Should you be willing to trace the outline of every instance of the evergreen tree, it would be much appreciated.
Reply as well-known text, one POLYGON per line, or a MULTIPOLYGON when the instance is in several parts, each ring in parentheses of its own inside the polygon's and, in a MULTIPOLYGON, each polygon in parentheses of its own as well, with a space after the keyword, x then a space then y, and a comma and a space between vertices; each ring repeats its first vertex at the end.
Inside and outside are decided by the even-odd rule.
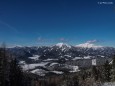
POLYGON ((104 65, 104 73, 103 71, 104 75, 103 73, 104 77, 104 81, 105 81, 109 82, 111 78, 110 76, 111 74, 111 66, 109 64, 108 59, 104 65))
POLYGON ((23 75, 25 74, 23 73, 21 68, 18 64, 17 60, 12 57, 12 55, 8 54, 7 50, 6 52, 5 44, 3 44, 1 48, 0 46, 0 86, 26 86, 30 86, 30 84, 28 85, 28 82, 31 83, 31 77, 27 76, 25 75, 27 74, 23 75), (23 77, 24 75, 25 77, 23 77))
POLYGON ((73 80, 73 86, 79 86, 79 81, 78 76, 74 76, 72 82, 73 80))
POLYGON ((115 54, 112 61, 112 66, 111 73, 111 77, 112 81, 115 81, 115 54))
POLYGON ((95 81, 97 81, 99 77, 98 78, 98 73, 99 73, 97 68, 95 67, 97 66, 93 66, 92 69, 92 77, 94 77, 95 81))
POLYGON ((10 75, 9 73, 10 81, 10 86, 23 86, 23 80, 22 82, 23 78, 23 74, 21 69, 19 65, 18 64, 17 60, 15 59, 11 61, 10 66, 10 75))
POLYGON ((9 70, 8 62, 9 64, 8 60, 8 56, 6 52, 5 44, 4 42, 0 48, 0 86, 9 86, 9 73, 8 68, 9 70))
POLYGON ((3 84, 3 79, 2 81, 3 75, 3 60, 2 53, 2 49, 0 47, 0 86, 4 85, 3 84))
POLYGON ((81 79, 84 80, 87 78, 86 71, 85 69, 81 69, 81 72, 79 74, 81 79))

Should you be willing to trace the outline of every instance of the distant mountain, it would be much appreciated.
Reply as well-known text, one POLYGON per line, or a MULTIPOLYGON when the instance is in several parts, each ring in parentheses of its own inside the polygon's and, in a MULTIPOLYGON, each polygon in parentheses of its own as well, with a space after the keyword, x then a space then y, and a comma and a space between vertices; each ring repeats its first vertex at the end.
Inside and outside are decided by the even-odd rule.
POLYGON ((58 43, 55 45, 53 46, 56 46, 60 48, 65 48, 63 47, 71 48, 71 46, 65 43, 58 43))
POLYGON ((98 48, 103 48, 103 46, 97 45, 87 42, 83 44, 76 45, 76 47, 89 48, 93 48, 97 49, 98 48))
POLYGON ((91 56, 95 57, 99 56, 106 57, 110 57, 115 54, 115 48, 111 47, 105 47, 98 45, 93 44, 91 43, 87 43, 81 44, 74 46, 69 45, 65 43, 60 43, 56 44, 52 46, 48 46, 32 47, 17 47, 17 46, 13 48, 9 48, 8 50, 14 54, 17 58, 22 59, 28 59, 28 57, 32 57, 34 55, 39 55, 39 59, 43 60, 48 59, 58 59, 62 58, 67 59, 72 59, 76 57, 80 57, 91 56))
MULTIPOLYGON (((64 64, 63 65, 61 68, 62 69, 64 68, 65 71, 65 67, 68 71, 68 67, 71 68, 77 68, 75 67, 74 66, 65 64, 66 62, 78 60, 83 59, 85 60, 94 58, 100 58, 100 59, 102 58, 106 60, 107 58, 111 58, 115 53, 115 48, 111 47, 105 47, 98 45, 93 44, 91 43, 87 43, 81 44, 74 46, 69 45, 65 43, 58 43, 52 46, 45 46, 35 47, 37 46, 31 47, 23 47, 17 46, 12 48, 8 48, 8 51, 12 53, 19 61, 20 65, 22 66, 24 70, 27 70, 33 73, 41 74, 41 72, 43 72, 42 76, 43 75, 47 73, 51 72, 51 69, 55 70, 55 73, 62 74, 62 71, 56 71, 61 69, 60 68, 60 64, 64 64), (54 66, 56 66, 56 70, 55 67, 54 66), (58 66, 59 68, 59 69, 57 68, 58 66)), ((54 71, 53 72, 54 74, 54 71)))

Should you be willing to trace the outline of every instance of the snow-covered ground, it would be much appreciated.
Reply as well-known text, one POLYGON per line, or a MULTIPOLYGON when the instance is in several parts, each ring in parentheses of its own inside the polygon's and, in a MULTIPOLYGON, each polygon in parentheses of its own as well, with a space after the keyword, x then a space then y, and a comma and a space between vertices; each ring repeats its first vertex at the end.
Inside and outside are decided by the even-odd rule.
POLYGON ((92 56, 84 56, 83 58, 81 57, 76 57, 71 60, 73 60, 84 59, 91 59, 92 56))
POLYGON ((30 64, 26 64, 21 67, 25 70, 32 69, 33 69, 40 66, 41 67, 46 67, 44 66, 48 64, 48 62, 40 62, 42 63, 30 64))
POLYGON ((42 61, 48 61, 57 60, 59 59, 47 59, 45 60, 42 61))
POLYGON ((115 82, 107 82, 109 83, 105 83, 101 86, 115 86, 115 82))
POLYGON ((69 72, 78 72, 79 71, 79 67, 77 66, 72 66, 72 71, 69 72))
POLYGON ((71 60, 74 60, 83 59, 80 57, 76 57, 71 60))
POLYGON ((33 57, 27 57, 30 59, 35 60, 39 60, 39 57, 41 56, 37 55, 33 55, 33 57))
POLYGON ((84 59, 90 59, 92 57, 90 56, 84 56, 84 59))
POLYGON ((71 57, 70 55, 65 55, 64 56, 72 58, 71 57))
POLYGON ((63 74, 63 72, 61 71, 50 71, 57 74, 63 74))
POLYGON ((53 66, 60 63, 53 62, 55 63, 51 63, 50 66, 53 66))
POLYGON ((40 76, 45 76, 45 74, 49 72, 46 71, 41 69, 36 69, 29 72, 36 74, 40 76))
POLYGON ((19 64, 21 65, 25 65, 27 63, 24 61, 20 61, 19 64))

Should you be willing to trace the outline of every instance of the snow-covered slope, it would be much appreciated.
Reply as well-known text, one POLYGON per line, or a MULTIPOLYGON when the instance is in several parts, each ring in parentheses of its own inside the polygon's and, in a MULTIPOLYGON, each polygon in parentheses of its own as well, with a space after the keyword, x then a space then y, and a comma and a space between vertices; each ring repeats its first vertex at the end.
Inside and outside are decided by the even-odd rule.
POLYGON ((71 48, 71 46, 65 43, 58 43, 55 45, 54 46, 60 47, 58 48, 66 47, 71 48))
POLYGON ((82 60, 87 60, 87 61, 93 58, 104 58, 102 59, 108 58, 114 55, 115 53, 115 48, 111 47, 105 47, 98 45, 96 45, 90 42, 86 42, 88 43, 81 44, 74 46, 69 45, 65 43, 59 43, 52 46, 47 46, 35 47, 19 47, 9 48, 8 50, 14 54, 17 59, 18 57, 19 63, 25 71, 31 71, 29 72, 34 73, 43 76, 48 73, 62 74, 62 71, 58 70, 60 68, 65 70, 66 69, 71 72, 75 72, 78 71, 76 66, 67 64, 66 65, 63 63, 74 61, 74 62, 82 60))
POLYGON ((61 58, 65 58, 66 60, 69 59, 73 59, 77 57, 85 57, 89 56, 98 57, 96 56, 101 57, 101 56, 106 57, 110 57, 115 54, 115 48, 111 47, 105 47, 98 45, 92 44, 94 43, 87 42, 86 43, 77 45, 75 46, 71 46, 65 43, 60 43, 53 45, 55 46, 51 46, 47 47, 49 46, 35 47, 23 47, 17 48, 19 47, 11 48, 8 50, 13 53, 16 57, 20 59, 20 58, 25 60, 31 63, 32 62, 39 60, 45 60, 43 61, 50 59, 57 59, 57 60, 61 58), (30 61, 33 60, 35 61, 30 61))
POLYGON ((35 60, 39 60, 40 55, 39 57, 39 55, 34 55, 31 57, 27 57, 30 59, 35 60))
POLYGON ((104 46, 97 45, 87 42, 82 44, 76 45, 76 47, 89 48, 93 48, 97 49, 98 48, 102 48, 104 46))

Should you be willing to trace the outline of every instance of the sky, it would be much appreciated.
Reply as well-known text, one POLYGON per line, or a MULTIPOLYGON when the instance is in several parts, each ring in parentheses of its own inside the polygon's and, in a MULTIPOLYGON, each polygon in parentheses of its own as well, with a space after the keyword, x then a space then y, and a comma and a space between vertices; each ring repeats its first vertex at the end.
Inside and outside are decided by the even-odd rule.
POLYGON ((10 46, 15 45, 31 46, 36 45, 40 46, 41 45, 52 45, 59 42, 64 42, 72 45, 76 45, 80 43, 85 43, 83 42, 97 40, 95 43, 105 46, 114 46, 115 48, 115 0, 0 0, 0 43, 4 42, 8 45, 10 46))

